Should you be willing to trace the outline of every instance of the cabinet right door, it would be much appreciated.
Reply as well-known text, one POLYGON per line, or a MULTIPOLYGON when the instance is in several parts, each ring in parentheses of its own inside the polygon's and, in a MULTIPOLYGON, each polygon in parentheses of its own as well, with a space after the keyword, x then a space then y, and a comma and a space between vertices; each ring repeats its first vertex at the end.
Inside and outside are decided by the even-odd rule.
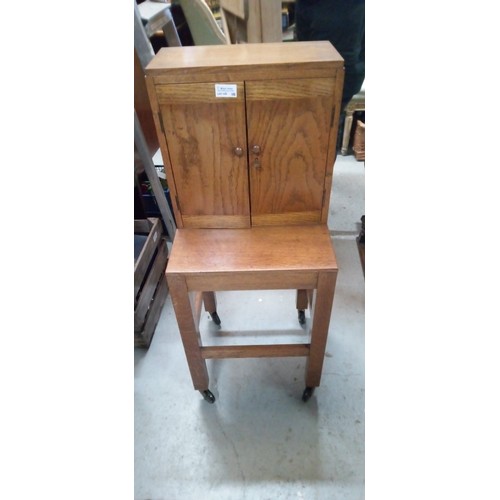
POLYGON ((332 125, 335 78, 303 78, 305 79, 254 81, 246 82, 247 123, 251 210, 252 225, 270 225, 320 223, 324 195, 328 148, 336 145, 329 145, 330 129, 332 125))

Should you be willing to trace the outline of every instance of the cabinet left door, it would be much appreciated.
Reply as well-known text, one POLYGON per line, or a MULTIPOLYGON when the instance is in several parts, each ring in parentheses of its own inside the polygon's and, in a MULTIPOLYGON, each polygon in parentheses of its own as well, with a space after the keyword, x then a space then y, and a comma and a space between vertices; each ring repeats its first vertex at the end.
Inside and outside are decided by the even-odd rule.
POLYGON ((168 150, 168 160, 173 174, 178 205, 182 218, 182 227, 209 228, 231 228, 250 227, 250 211, 245 110, 245 95, 243 82, 236 82, 217 87, 215 83, 197 83, 156 85, 156 93, 168 150))

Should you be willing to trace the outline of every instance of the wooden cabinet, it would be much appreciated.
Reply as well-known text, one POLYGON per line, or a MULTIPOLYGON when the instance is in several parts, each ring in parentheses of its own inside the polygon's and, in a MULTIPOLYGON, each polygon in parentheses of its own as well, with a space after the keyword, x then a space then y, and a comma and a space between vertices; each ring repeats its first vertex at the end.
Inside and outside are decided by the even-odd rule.
POLYGON ((207 228, 239 228, 263 225, 326 223, 327 221, 343 81, 343 60, 329 42, 291 42, 218 46, 175 47, 162 49, 146 68, 147 86, 166 170, 178 227, 207 228))

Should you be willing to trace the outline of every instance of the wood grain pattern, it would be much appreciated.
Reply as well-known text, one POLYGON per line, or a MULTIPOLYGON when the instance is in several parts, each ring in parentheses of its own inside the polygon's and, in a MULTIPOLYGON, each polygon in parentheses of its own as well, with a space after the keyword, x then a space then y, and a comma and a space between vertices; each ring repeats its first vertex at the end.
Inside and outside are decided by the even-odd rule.
POLYGON ((162 239, 160 244, 152 266, 141 289, 141 292, 134 311, 134 327, 135 331, 140 331, 143 327, 145 320, 146 314, 151 304, 152 299, 160 278, 163 278, 168 258, 168 250, 165 239, 162 239))
MULTIPOLYGON (((178 229, 173 244, 166 273, 181 273, 187 276, 214 273, 231 273, 240 272, 248 274, 259 271, 292 271, 313 272, 337 269, 336 259, 328 228, 322 225, 301 226, 254 227, 247 229, 178 229)), ((304 286, 296 288, 315 288, 304 286)))
POLYGON ((145 274, 156 249, 160 243, 163 232, 160 219, 156 218, 155 218, 149 220, 153 221, 151 229, 140 253, 135 263, 134 270, 134 297, 136 297, 140 287, 145 278, 145 274))
POLYGON ((246 290, 267 290, 288 289, 315 288, 317 285, 318 273, 311 271, 288 271, 285 273, 282 271, 270 272, 272 271, 261 271, 259 272, 248 272, 195 274, 186 276, 186 282, 190 290, 215 291, 246 290))
MULTIPOLYGON (((320 222, 323 199, 330 126, 332 119, 335 78, 323 79, 304 79, 300 81, 276 80, 269 82, 246 82, 247 109, 252 221, 257 223, 257 216, 271 214, 302 213, 315 213, 315 219, 309 222, 320 222), (258 155, 254 155, 251 148, 257 144, 262 152, 258 155), (261 167, 257 168, 253 164, 258 158, 261 167)), ((283 219, 282 223, 291 221, 283 219)))
POLYGON ((240 71, 250 68, 275 72, 290 64, 297 65, 303 64, 310 68, 327 69, 331 72, 333 67, 343 67, 343 59, 330 42, 326 41, 307 42, 267 43, 231 45, 176 47, 164 47, 158 52, 146 68, 146 74, 153 76, 162 76, 166 79, 180 75, 194 74, 206 69, 219 69, 223 67, 226 72, 236 68, 240 71))
POLYGON ((228 358, 300 356, 307 356, 306 385, 312 387, 319 385, 321 376, 337 273, 337 265, 327 226, 322 225, 306 226, 289 227, 238 229, 234 230, 178 229, 166 273, 171 290, 172 298, 195 388, 201 391, 208 381, 204 374, 207 366, 201 361, 208 358, 228 358), (222 346, 202 346, 197 328, 190 307, 189 290, 213 291, 218 290, 258 289, 281 288, 299 288, 297 303, 302 309, 310 300, 311 290, 316 289, 312 318, 311 344, 297 344, 222 346), (304 277, 312 281, 306 283, 304 277))
POLYGON ((302 78, 298 80, 275 80, 256 82, 252 82, 247 86, 246 93, 246 97, 247 101, 264 101, 280 99, 298 99, 324 97, 331 98, 334 91, 335 79, 331 78, 302 78))
POLYGON ((178 325, 194 387, 197 390, 203 391, 207 389, 209 380, 206 364, 201 355, 201 338, 199 333, 198 326, 194 319, 188 292, 185 281, 183 277, 170 275, 167 280, 178 325))
POLYGON ((193 292, 189 294, 194 321, 196 326, 199 327, 200 320, 201 316, 201 310, 203 302, 203 292, 193 292))
POLYGON ((222 105, 245 101, 245 91, 243 82, 223 82, 226 84, 234 84, 237 88, 237 96, 229 98, 216 97, 215 88, 216 82, 209 84, 205 83, 158 85, 156 87, 157 98, 160 105, 169 104, 181 104, 216 103, 222 105))
POLYGON ((183 227, 188 228, 241 228, 250 227, 250 218, 246 215, 225 215, 221 216, 209 215, 183 215, 183 227))
POLYGON ((273 345, 251 345, 211 346, 204 346, 201 350, 202 358, 207 359, 214 358, 218 359, 227 358, 251 358, 274 357, 284 357, 309 356, 309 344, 275 344, 273 345))
POLYGON ((306 367, 306 387, 315 387, 320 385, 322 370, 329 327, 336 282, 337 272, 321 272, 319 276, 312 315, 312 322, 310 351, 306 367))
POLYGON ((162 308, 165 303, 168 293, 168 289, 167 280, 163 277, 159 282, 152 300, 152 304, 146 316, 143 332, 134 333, 134 345, 137 347, 149 347, 150 344, 161 314, 162 308))
MULTIPOLYGON (((146 68, 147 82, 155 123, 173 197, 174 209, 180 220, 166 271, 175 312, 195 389, 204 390, 209 387, 205 358, 307 356, 306 385, 319 386, 338 267, 325 217, 328 213, 328 196, 331 186, 343 77, 343 59, 328 41, 163 48, 146 68), (298 289, 297 307, 305 310, 312 301, 312 317, 311 344, 235 346, 202 346, 198 328, 202 297, 209 312, 216 307, 214 290, 298 289), (214 83, 236 83, 238 98, 222 100, 215 95, 214 83), (189 292, 202 292, 190 302, 189 292)), ((263 8, 260 0, 252 3, 263 8)))
POLYGON ((163 132, 163 126, 161 120, 161 115, 156 93, 155 86, 152 78, 146 76, 146 85, 152 109, 155 126, 159 141, 161 153, 165 168, 165 172, 170 192, 173 209, 177 227, 183 227, 182 216, 177 201, 177 191, 170 158, 167 141, 163 132))
POLYGON ((208 81, 227 82, 233 82, 238 80, 253 81, 259 81, 276 78, 283 79, 297 79, 302 78, 306 75, 311 78, 328 78, 334 76, 334 72, 331 65, 319 64, 313 62, 309 62, 298 65, 292 63, 273 67, 269 66, 227 67, 222 66, 214 67, 199 68, 196 72, 188 71, 175 71, 171 74, 167 73, 161 73, 157 75, 150 75, 155 85, 182 83, 204 83, 208 81))
POLYGON ((323 203, 321 218, 322 223, 327 224, 329 211, 331 190, 332 188, 334 163, 335 163, 337 151, 337 142, 340 111, 340 106, 343 88, 344 78, 344 68, 340 68, 336 70, 335 79, 335 93, 333 97, 334 108, 333 111, 333 119, 330 126, 328 141, 328 151, 326 163, 325 184, 325 196, 323 203))
MULTIPOLYGON (((223 99, 216 102, 207 102, 201 101, 176 102, 172 104, 160 104, 165 135, 167 139, 171 166, 174 176, 179 209, 183 217, 194 216, 217 216, 223 220, 223 216, 239 216, 244 222, 239 227, 250 226, 250 214, 246 150, 245 106, 242 99, 223 99), (234 150, 239 147, 243 150, 241 156, 236 155, 234 150)), ((200 85, 179 85, 176 96, 200 94, 200 85)), ((202 85, 210 95, 214 93, 214 84, 202 85)), ((193 226, 194 218, 189 225, 193 226)), ((220 227, 225 227, 224 222, 220 227)))
POLYGON ((320 220, 321 214, 321 210, 317 210, 313 211, 291 212, 272 214, 251 214, 251 226, 278 226, 287 225, 310 224, 316 223, 320 220))

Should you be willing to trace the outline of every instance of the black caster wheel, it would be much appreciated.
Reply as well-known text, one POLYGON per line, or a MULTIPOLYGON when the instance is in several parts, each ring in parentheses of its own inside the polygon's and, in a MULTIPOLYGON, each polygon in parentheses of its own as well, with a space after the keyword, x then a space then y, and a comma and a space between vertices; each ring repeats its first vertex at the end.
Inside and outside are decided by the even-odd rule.
POLYGON ((303 401, 306 402, 310 399, 314 392, 314 387, 306 387, 303 393, 302 398, 303 401))
POLYGON ((305 325, 306 321, 305 312, 304 310, 298 310, 298 320, 301 326, 305 325))
POLYGON ((217 326, 219 326, 221 325, 221 321, 216 311, 212 313, 210 313, 212 319, 217 326))
POLYGON ((200 391, 200 392, 205 400, 206 401, 211 404, 213 404, 215 401, 215 397, 211 391, 207 389, 208 390, 200 391))

